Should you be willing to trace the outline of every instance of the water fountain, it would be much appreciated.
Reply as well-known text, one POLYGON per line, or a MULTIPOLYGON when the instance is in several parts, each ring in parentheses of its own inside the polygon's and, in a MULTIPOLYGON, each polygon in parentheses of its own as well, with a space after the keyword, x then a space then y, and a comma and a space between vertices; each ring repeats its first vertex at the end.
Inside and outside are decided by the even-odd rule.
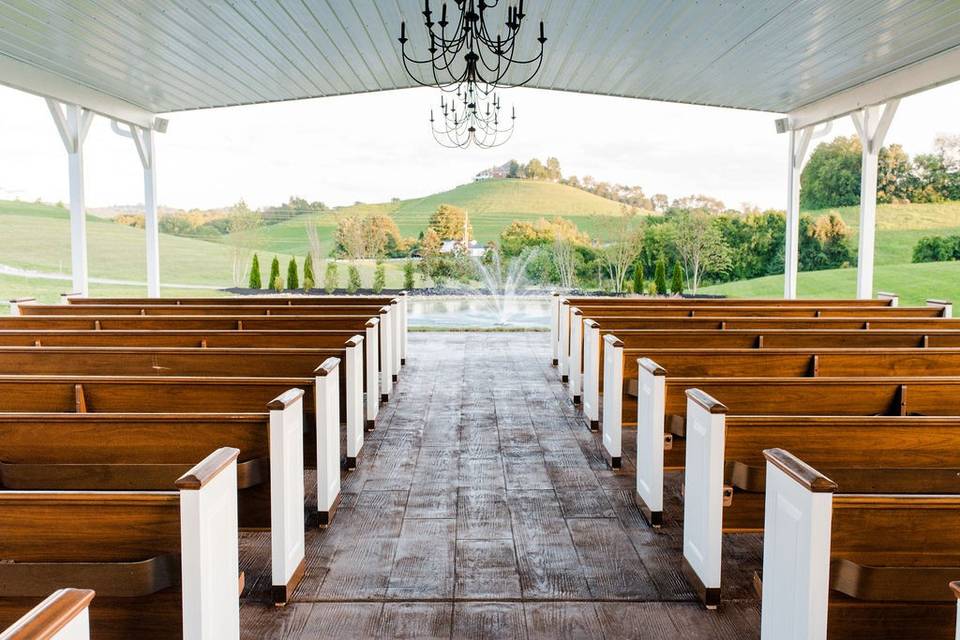
POLYGON ((532 258, 540 251, 536 247, 525 251, 510 262, 505 270, 499 249, 492 249, 489 264, 478 258, 473 258, 485 292, 483 300, 495 317, 494 326, 509 326, 514 315, 523 311, 515 306, 511 309, 511 303, 518 297, 524 295, 527 283, 526 268, 532 258))

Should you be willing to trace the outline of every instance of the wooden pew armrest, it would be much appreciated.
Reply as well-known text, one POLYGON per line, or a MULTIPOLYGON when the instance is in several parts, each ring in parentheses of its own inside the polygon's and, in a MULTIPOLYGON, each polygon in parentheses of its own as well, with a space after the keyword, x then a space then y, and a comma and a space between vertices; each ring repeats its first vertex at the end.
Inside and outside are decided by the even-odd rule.
POLYGON ((764 450, 763 454, 766 460, 808 490, 814 493, 831 493, 836 492, 837 486, 835 482, 783 449, 776 448, 764 450))
POLYGON ((94 590, 104 597, 143 597, 179 585, 181 580, 181 554, 164 554, 136 562, 20 562, 0 563, 0 597, 39 597, 65 584, 82 584, 94 590))
POLYGON ((206 458, 177 480, 175 484, 178 489, 185 490, 198 490, 209 483, 226 468, 236 461, 239 455, 239 449, 228 447, 223 447, 212 453, 206 458))
POLYGON ((89 589, 64 588, 57 590, 22 617, 8 629, 0 633, 0 640, 47 640, 52 638, 69 624, 80 614, 89 607, 96 592, 89 589))

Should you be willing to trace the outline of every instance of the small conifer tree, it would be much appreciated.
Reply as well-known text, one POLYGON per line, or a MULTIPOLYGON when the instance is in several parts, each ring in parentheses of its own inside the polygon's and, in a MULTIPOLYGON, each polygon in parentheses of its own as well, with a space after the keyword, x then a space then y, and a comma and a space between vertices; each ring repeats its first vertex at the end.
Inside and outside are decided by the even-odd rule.
POLYGON ((644 294, 644 273, 642 264, 638 262, 635 266, 633 277, 633 291, 638 294, 644 294))
POLYGON ((675 263, 674 269, 672 274, 671 291, 672 294, 679 295, 683 293, 684 287, 684 280, 682 268, 679 263, 675 263))
POLYGON ((304 262, 303 273, 303 286, 306 291, 314 288, 316 284, 316 279, 314 274, 312 253, 308 252, 304 262))
POLYGON ((272 259, 270 274, 268 282, 268 286, 276 290, 282 290, 282 279, 280 275, 280 265, 278 257, 276 256, 272 259), (277 289, 277 280, 280 279, 280 289, 277 289))
POLYGON ((655 284, 656 290, 659 295, 667 295, 668 290, 665 272, 666 269, 665 262, 662 258, 656 262, 655 271, 655 284))
POLYGON ((350 264, 348 268, 348 276, 347 293, 354 294, 360 289, 362 285, 361 279, 358 267, 354 264, 350 264))
POLYGON ((254 253, 251 266, 249 278, 249 289, 262 289, 262 277, 259 262, 258 255, 254 253))
POLYGON ((332 294, 336 291, 338 284, 337 264, 334 262, 329 262, 326 267, 324 281, 324 288, 327 294, 332 294))
POLYGON ((385 289, 385 267, 384 263, 378 261, 375 268, 374 277, 372 285, 372 289, 373 293, 379 294, 385 289))
POLYGON ((287 289, 292 290, 299 289, 298 269, 295 257, 292 257, 288 264, 287 275, 287 289))
POLYGON ((409 259, 407 259, 404 264, 403 269, 404 279, 403 283, 404 289, 412 291, 415 287, 415 269, 413 261, 409 259))

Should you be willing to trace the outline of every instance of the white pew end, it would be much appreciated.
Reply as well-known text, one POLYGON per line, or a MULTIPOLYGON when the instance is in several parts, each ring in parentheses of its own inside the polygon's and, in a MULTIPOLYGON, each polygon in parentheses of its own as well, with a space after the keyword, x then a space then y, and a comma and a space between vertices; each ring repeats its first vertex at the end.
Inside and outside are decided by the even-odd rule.
POLYGON ((638 363, 636 486, 635 501, 642 514, 649 524, 654 527, 662 527, 663 517, 664 451, 666 439, 664 431, 666 370, 648 358, 639 358, 638 363))

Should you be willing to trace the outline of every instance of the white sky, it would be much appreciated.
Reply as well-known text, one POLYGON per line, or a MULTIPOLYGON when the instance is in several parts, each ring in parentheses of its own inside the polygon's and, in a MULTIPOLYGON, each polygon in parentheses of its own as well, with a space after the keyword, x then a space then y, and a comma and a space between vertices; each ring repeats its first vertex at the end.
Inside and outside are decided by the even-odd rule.
MULTIPOLYGON (((648 195, 661 192, 673 197, 701 193, 720 198, 731 208, 749 202, 765 207, 784 208, 786 137, 775 133, 772 114, 523 89, 504 91, 504 106, 517 105, 517 130, 508 145, 492 150, 446 150, 435 143, 428 130, 427 110, 438 99, 436 90, 418 89, 174 114, 167 134, 158 136, 160 204, 180 208, 224 206, 243 198, 253 207, 279 203, 294 194, 333 205, 423 196, 469 182, 477 171, 512 158, 558 156, 565 175, 591 175, 598 179, 642 186, 648 195)), ((0 198, 68 200, 66 156, 42 99, 0 86, 0 198)), ((91 207, 142 203, 142 176, 133 143, 112 133, 107 120, 97 117, 85 144, 87 205, 91 207)), ((902 143, 910 154, 929 151, 937 133, 960 133, 960 82, 903 100, 886 141, 902 143)), ((848 118, 836 123, 829 137, 854 132, 848 118)))

